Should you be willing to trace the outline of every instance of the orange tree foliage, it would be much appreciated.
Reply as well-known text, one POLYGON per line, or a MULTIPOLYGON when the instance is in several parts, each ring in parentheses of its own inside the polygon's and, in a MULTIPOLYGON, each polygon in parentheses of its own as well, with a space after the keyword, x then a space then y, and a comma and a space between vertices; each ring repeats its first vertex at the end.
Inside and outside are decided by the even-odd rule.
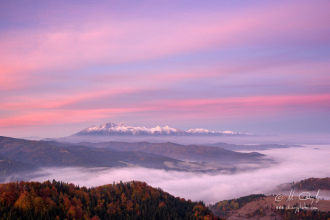
POLYGON ((52 182, 48 181, 42 183, 36 182, 13 182, 5 184, 0 184, 0 219, 96 219, 181 219, 217 219, 205 205, 203 202, 193 202, 173 196, 161 190, 149 186, 145 183, 135 181, 124 183, 111 184, 92 188, 81 187, 53 180, 52 182))
POLYGON ((314 190, 330 190, 330 178, 328 177, 324 178, 311 178, 303 180, 292 185, 293 188, 301 189, 314 190))

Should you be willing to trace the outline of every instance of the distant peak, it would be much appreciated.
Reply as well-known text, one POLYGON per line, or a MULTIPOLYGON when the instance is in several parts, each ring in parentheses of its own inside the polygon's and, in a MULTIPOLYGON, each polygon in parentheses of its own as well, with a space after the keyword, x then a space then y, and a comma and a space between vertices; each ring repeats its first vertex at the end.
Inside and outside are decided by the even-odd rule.
POLYGON ((160 125, 150 128, 134 126, 130 126, 124 123, 117 124, 112 122, 108 122, 98 126, 92 126, 85 129, 77 133, 76 135, 122 135, 145 136, 202 136, 223 136, 248 135, 252 134, 245 134, 237 132, 231 131, 211 131, 207 129, 202 128, 190 129, 186 131, 171 127, 167 125, 163 127, 159 126, 160 125))
POLYGON ((122 126, 126 126, 126 124, 122 123, 117 124, 112 122, 106 122, 108 123, 104 123, 103 126, 104 127, 115 127, 122 126))

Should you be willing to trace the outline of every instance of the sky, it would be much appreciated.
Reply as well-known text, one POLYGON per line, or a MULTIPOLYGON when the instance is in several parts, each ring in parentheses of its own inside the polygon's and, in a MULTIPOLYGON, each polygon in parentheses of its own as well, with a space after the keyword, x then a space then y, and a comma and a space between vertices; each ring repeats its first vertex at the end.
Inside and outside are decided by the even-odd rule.
POLYGON ((129 125, 150 127, 166 125, 180 129, 203 128, 222 131, 229 130, 267 135, 300 134, 330 134, 330 1, 201 1, 197 0, 181 1, 97 1, 85 0, 81 1, 65 0, 50 1, 0 0, 0 135, 15 137, 59 137, 71 135, 89 126, 102 124, 106 122, 125 123, 129 125))

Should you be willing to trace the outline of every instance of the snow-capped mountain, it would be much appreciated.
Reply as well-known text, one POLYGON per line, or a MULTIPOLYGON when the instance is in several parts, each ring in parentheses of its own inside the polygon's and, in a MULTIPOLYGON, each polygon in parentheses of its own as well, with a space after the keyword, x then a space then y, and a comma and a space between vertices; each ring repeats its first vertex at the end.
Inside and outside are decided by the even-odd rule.
POLYGON ((195 129, 189 129, 187 132, 191 134, 209 135, 218 135, 216 134, 225 135, 237 135, 242 133, 239 133, 231 131, 211 131, 207 129, 199 128, 195 129))
POLYGON ((96 126, 92 126, 85 129, 74 135, 115 135, 113 136, 120 135, 147 136, 205 136, 209 135, 218 136, 222 136, 227 135, 225 136, 242 135, 250 135, 231 131, 212 131, 205 129, 200 128, 194 129, 190 129, 186 131, 174 128, 167 126, 162 127, 158 126, 151 128, 130 126, 123 123, 117 124, 111 122, 96 126))

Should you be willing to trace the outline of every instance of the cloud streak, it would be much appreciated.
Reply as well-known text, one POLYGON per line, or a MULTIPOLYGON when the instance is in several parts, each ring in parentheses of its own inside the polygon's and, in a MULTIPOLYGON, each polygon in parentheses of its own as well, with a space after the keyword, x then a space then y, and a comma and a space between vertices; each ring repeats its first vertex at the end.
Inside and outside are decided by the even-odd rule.
MULTIPOLYGON (((0 32, 0 124, 7 126, 32 124, 41 126, 53 115, 60 117, 64 114, 74 116, 72 122, 66 117, 59 120, 64 124, 73 125, 77 115, 83 116, 80 120, 93 124, 111 118, 112 122, 126 117, 130 120, 136 115, 143 116, 144 121, 153 120, 152 126, 158 123, 156 117, 175 122, 175 117, 181 117, 184 109, 186 118, 213 118, 213 121, 221 120, 220 114, 226 114, 230 117, 245 118, 252 127, 256 115, 267 115, 270 121, 282 113, 286 115, 293 111, 302 111, 307 113, 301 119, 307 118, 307 114, 329 109, 327 96, 330 94, 328 73, 330 57, 329 50, 330 29, 328 24, 330 4, 326 2, 311 3, 307 1, 273 2, 255 3, 252 7, 242 3, 209 3, 193 2, 189 8, 184 3, 172 2, 146 2, 132 7, 130 2, 102 2, 98 4, 87 1, 76 6, 71 2, 61 1, 54 5, 48 5, 41 1, 37 1, 32 4, 5 2, 0 10, 0 32), (108 114, 101 114, 93 117, 82 113, 103 112, 108 110, 108 114)), ((14 136, 14 132, 5 133, 14 136)), ((76 130, 80 130, 77 124, 76 130)))

